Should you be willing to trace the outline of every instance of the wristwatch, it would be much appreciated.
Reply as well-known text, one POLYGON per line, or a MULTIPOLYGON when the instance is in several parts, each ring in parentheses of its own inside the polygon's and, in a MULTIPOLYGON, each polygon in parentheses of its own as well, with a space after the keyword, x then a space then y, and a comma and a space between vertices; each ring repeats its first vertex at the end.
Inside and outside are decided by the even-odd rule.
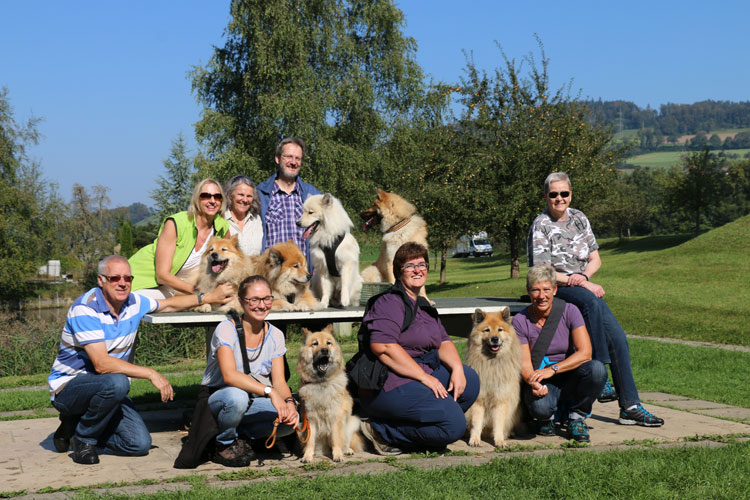
POLYGON ((269 397, 272 391, 272 387, 270 386, 266 386, 264 389, 264 395, 267 397, 269 397))
POLYGON ((554 364, 549 367, 555 372, 556 375, 558 372, 559 366, 556 364, 554 364))

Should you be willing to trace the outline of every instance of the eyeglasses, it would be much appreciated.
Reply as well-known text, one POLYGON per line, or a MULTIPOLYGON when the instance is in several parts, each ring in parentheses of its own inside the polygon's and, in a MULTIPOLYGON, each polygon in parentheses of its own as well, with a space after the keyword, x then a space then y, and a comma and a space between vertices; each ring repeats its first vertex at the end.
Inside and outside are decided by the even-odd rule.
POLYGON ((259 305, 261 301, 267 306, 272 304, 274 297, 272 296, 267 296, 265 297, 250 297, 248 298, 242 297, 239 299, 251 306, 255 306, 259 305))
POLYGON ((401 267, 402 270, 410 271, 419 270, 423 271, 427 269, 428 267, 427 263, 425 262, 421 262, 419 263, 415 263, 417 264, 411 263, 407 264, 401 267))
POLYGON ((118 283, 122 280, 123 280, 127 283, 131 283, 134 278, 134 276, 130 275, 107 275, 101 274, 102 277, 111 283, 118 283))
POLYGON ((555 199, 559 195, 564 198, 566 198, 570 195, 570 191, 564 191, 560 192, 549 192, 547 196, 551 199, 555 199))
POLYGON ((302 157, 289 154, 282 154, 281 157, 288 161, 293 160, 300 162, 302 161, 302 157))
POLYGON ((208 200, 213 198, 215 200, 221 202, 224 196, 220 193, 212 193, 202 192, 198 197, 202 200, 208 200))

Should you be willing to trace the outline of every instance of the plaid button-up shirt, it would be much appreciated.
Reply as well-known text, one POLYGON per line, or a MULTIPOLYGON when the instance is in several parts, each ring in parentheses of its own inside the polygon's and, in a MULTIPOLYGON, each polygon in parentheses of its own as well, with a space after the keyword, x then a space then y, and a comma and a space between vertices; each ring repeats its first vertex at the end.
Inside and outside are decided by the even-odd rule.
POLYGON ((302 236, 305 230, 296 226, 296 222, 302 214, 302 201, 299 186, 296 182, 294 189, 288 194, 279 188, 278 184, 274 183, 271 193, 265 219, 267 227, 266 242, 266 248, 281 242, 293 240, 304 254, 307 250, 307 242, 302 236))

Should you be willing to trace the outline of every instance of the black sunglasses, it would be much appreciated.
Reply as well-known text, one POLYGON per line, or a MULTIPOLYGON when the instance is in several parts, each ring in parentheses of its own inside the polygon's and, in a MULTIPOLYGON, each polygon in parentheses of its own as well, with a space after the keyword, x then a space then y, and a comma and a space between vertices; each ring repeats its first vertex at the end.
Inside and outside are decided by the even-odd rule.
POLYGON ((551 199, 555 199, 559 195, 563 197, 563 198, 567 198, 570 194, 570 191, 564 191, 560 192, 549 192, 547 196, 551 199))
POLYGON ((212 193, 202 192, 198 197, 202 200, 208 200, 212 198, 217 201, 222 201, 223 197, 224 196, 220 193, 212 193))
POLYGON ((101 276, 108 281, 112 283, 118 283, 122 280, 123 280, 127 283, 131 283, 134 278, 132 275, 106 275, 102 274, 99 276, 101 276))

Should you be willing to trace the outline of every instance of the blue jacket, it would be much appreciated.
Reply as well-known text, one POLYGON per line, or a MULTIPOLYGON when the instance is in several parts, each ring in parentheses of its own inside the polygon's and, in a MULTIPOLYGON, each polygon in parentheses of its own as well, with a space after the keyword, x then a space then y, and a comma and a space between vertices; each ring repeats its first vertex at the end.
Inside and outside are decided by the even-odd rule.
MULTIPOLYGON (((276 179, 278 174, 275 173, 265 181, 257 185, 256 189, 260 200, 260 215, 263 229, 262 250, 265 251, 266 247, 266 236, 267 232, 266 215, 270 200, 270 196, 276 179)), ((304 182, 298 176, 297 182, 303 204, 309 196, 321 194, 319 190, 310 184, 304 182)), ((310 246, 308 243, 305 257, 306 256, 309 272, 313 273, 313 263, 311 259, 310 246)))

